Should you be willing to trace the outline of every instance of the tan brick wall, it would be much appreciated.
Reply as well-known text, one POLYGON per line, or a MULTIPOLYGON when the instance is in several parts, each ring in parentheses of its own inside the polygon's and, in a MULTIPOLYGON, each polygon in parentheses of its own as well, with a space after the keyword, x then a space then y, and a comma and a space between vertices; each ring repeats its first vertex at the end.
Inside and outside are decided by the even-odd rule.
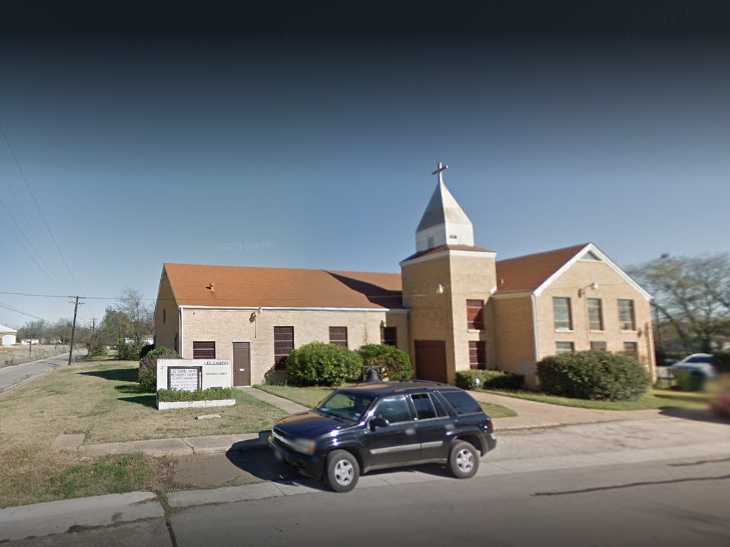
POLYGON ((539 342, 539 358, 554 354, 557 341, 574 342, 576 351, 590 350, 590 341, 606 341, 608 351, 615 352, 623 351, 623 342, 638 342, 640 361, 646 365, 653 377, 655 377, 654 348, 652 336, 650 303, 637 290, 628 283, 608 265, 602 262, 580 260, 551 284, 537 299, 538 336, 539 342), (569 297, 571 301, 573 331, 565 332, 556 331, 554 324, 553 305, 552 297, 569 297), (636 330, 624 331, 619 328, 618 309, 617 299, 630 299, 634 301, 636 324, 636 330), (602 302, 604 331, 591 331, 589 328, 586 298, 600 298, 602 302), (578 291, 594 282, 599 283, 596 290, 587 287, 581 296, 578 291))
POLYGON ((230 310, 183 308, 182 356, 190 359, 193 355, 193 341, 216 341, 216 357, 220 359, 232 359, 232 342, 251 342, 251 354, 252 384, 264 383, 266 373, 274 366, 274 326, 294 326, 295 348, 314 341, 329 342, 329 326, 347 326, 349 348, 354 350, 365 344, 381 342, 381 325, 398 327, 398 348, 408 352, 408 322, 406 312, 366 311, 320 311, 298 310, 272 310, 266 309, 256 313, 256 320, 251 322, 251 315, 255 310, 230 310))
POLYGON ((493 363, 496 359, 494 339, 494 317, 490 299, 490 292, 496 283, 495 261, 493 255, 479 254, 461 255, 456 252, 421 262, 407 263, 402 266, 402 278, 404 302, 410 309, 409 319, 410 347, 412 359, 414 355, 415 340, 441 340, 446 342, 447 378, 453 384, 455 371, 469 369, 468 341, 473 340, 486 341, 488 363, 493 363), (479 299, 485 301, 485 331, 469 330, 467 326, 466 299, 479 299), (438 284, 444 285, 444 294, 437 294, 438 284))
POLYGON ((498 369, 527 376, 534 375, 535 367, 535 356, 533 323, 532 300, 530 295, 518 296, 497 297, 492 299, 495 315, 496 363, 498 369))
POLYGON ((175 336, 178 332, 179 328, 179 322, 178 307, 173 294, 169 281, 163 271, 159 287, 158 296, 155 310, 154 323, 155 342, 157 346, 164 346, 171 349, 175 349, 175 336))

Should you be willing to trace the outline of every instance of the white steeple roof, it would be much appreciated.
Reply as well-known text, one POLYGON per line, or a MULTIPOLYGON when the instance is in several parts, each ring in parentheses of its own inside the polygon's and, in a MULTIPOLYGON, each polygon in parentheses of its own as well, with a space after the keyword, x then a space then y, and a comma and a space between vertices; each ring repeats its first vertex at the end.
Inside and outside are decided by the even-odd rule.
POLYGON ((463 245, 474 246, 473 226, 470 220, 459 204, 448 189, 443 179, 443 173, 448 167, 439 162, 438 168, 433 174, 437 175, 438 179, 437 185, 418 226, 416 234, 416 250, 419 252, 444 245, 463 245))

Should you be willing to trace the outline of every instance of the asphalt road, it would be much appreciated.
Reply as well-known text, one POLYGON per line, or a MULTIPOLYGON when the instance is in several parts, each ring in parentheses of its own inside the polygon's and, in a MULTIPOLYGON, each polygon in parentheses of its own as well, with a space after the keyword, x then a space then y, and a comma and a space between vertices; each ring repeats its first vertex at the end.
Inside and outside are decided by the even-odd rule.
POLYGON ((11 543, 6 545, 86 545, 175 546, 260 545, 335 546, 384 545, 412 546, 461 544, 499 546, 546 545, 586 547, 607 545, 730 546, 730 457, 707 458, 520 473, 460 481, 455 479, 358 489, 348 494, 318 493, 196 507, 166 512, 168 517, 11 543))
MULTIPOLYGON (((0 368, 0 392, 6 391, 18 385, 28 381, 53 369, 67 364, 68 352, 61 355, 33 362, 10 366, 0 368)), ((74 348, 74 357, 78 355, 84 355, 86 350, 79 348, 74 348)))

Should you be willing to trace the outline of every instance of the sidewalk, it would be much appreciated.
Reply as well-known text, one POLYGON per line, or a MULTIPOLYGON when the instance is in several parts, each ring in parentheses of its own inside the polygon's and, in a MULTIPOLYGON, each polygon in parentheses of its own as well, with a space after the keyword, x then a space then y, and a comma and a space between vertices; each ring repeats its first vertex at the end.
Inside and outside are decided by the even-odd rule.
POLYGON ((496 404, 509 408, 517 412, 518 416, 494 419, 495 429, 499 431, 554 427, 569 425, 621 421, 642 420, 660 418, 664 417, 659 409, 628 411, 598 410, 570 407, 538 402, 476 391, 469 392, 477 401, 496 404))

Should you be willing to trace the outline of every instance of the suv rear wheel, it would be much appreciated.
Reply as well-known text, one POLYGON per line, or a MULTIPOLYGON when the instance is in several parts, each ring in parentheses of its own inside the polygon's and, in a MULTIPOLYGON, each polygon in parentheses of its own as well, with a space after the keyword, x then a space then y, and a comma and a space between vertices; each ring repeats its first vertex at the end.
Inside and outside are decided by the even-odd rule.
POLYGON ((349 452, 345 450, 334 450, 328 454, 326 466, 326 475, 328 484, 331 489, 336 492, 347 492, 352 490, 356 485, 359 479, 360 469, 357 459, 349 452))
POLYGON ((449 467, 453 475, 457 478, 470 478, 476 474, 479 466, 479 453, 473 445, 465 441, 458 441, 452 446, 449 458, 449 467))

